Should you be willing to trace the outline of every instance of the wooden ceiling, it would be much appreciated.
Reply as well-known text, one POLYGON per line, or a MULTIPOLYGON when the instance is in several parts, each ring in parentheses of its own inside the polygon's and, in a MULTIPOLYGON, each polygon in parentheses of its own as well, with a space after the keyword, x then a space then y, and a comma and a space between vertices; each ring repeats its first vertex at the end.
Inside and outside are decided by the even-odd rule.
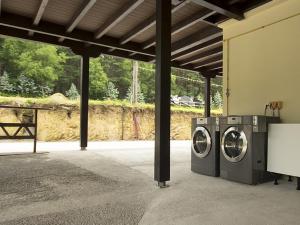
MULTIPOLYGON (((106 54, 149 62, 155 62, 155 0, 25 0, 0 0, 0 34, 37 41, 70 47, 74 50, 78 49, 87 48, 96 56, 100 54, 106 54)), ((222 30, 217 27, 219 23, 231 18, 239 20, 244 19, 244 12, 265 3, 271 0, 173 0, 172 17, 172 66, 179 68, 202 72, 209 72, 215 75, 222 75, 222 30)))

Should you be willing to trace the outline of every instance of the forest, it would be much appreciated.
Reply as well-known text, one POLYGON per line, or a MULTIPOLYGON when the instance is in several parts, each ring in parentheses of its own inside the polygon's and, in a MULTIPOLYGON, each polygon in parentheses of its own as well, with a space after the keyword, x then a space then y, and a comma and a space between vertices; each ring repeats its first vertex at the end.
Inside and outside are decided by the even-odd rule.
MULTIPOLYGON (((5 96, 40 97, 46 97, 55 93, 61 93, 71 99, 75 99, 79 97, 80 77, 80 57, 76 55, 69 49, 52 45, 10 38, 2 38, 0 41, 0 95, 5 96)), ((119 99, 123 100, 130 99, 132 83, 133 60, 104 55, 90 59, 90 99, 100 100, 109 99, 119 99)), ((172 68, 172 74, 171 95, 176 96, 189 96, 203 101, 204 87, 204 80, 198 73, 190 71, 172 68)), ((138 62, 138 96, 139 102, 154 103, 155 93, 155 65, 143 62, 138 62)), ((222 78, 215 78, 212 82, 212 102, 215 107, 221 107, 222 103, 222 78)))

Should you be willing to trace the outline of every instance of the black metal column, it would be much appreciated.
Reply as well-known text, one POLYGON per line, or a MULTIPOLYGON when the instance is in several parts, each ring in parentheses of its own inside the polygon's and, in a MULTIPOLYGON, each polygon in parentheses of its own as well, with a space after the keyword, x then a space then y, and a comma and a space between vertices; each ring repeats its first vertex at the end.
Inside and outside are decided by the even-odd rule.
POLYGON ((211 77, 207 76, 205 78, 205 111, 204 113, 205 117, 210 117, 211 115, 211 77))
POLYGON ((166 187, 166 181, 170 181, 170 95, 171 73, 171 0, 156 0, 156 64, 155 87, 155 160, 154 177, 160 187, 166 187))
POLYGON ((87 145, 88 141, 88 110, 89 90, 89 56, 87 52, 86 52, 82 54, 81 65, 81 86, 80 91, 81 89, 80 100, 80 144, 81 150, 86 150, 87 145))

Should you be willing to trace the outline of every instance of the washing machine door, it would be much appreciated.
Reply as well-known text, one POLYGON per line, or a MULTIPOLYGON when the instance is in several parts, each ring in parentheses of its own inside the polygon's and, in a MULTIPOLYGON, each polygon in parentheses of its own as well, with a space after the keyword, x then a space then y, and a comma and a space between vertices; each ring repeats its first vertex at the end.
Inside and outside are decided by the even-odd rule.
POLYGON ((247 139, 245 134, 244 131, 240 130, 236 127, 229 127, 224 133, 222 137, 221 144, 222 153, 227 160, 231 162, 237 162, 241 161, 244 157, 247 151, 247 139))
POLYGON ((192 149, 195 155, 201 158, 205 158, 209 153, 211 149, 211 137, 208 131, 205 127, 197 127, 194 132, 192 136, 192 149))

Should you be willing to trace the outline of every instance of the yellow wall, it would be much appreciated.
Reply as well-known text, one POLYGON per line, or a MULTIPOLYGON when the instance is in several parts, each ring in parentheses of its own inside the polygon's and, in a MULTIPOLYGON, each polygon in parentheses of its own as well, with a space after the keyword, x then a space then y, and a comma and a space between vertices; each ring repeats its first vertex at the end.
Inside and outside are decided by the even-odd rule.
POLYGON ((283 101, 283 108, 281 112, 283 122, 300 123, 300 0, 275 0, 270 3, 263 6, 246 14, 246 19, 242 21, 229 21, 221 25, 224 31, 224 100, 224 113, 228 115, 257 114, 263 114, 265 105, 271 101, 283 101), (227 87, 230 95, 226 98, 227 87))

